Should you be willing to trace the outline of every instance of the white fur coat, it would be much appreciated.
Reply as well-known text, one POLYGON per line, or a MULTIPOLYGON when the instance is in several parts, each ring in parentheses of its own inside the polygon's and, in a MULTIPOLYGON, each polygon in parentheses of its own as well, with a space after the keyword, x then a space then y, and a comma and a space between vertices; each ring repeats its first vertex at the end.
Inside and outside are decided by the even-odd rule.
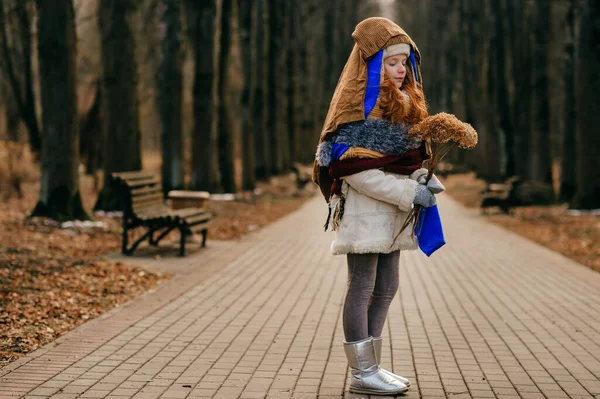
MULTIPOLYGON (((351 175, 343 178, 342 193, 346 198, 344 208, 344 213, 335 232, 336 236, 331 245, 332 254, 363 253, 387 253, 398 250, 413 250, 418 248, 417 242, 412 235, 412 223, 393 244, 394 239, 400 230, 413 206, 415 191, 417 185, 416 178, 424 173, 425 169, 421 169, 414 172, 409 176, 390 173, 377 169, 372 169, 351 175)), ((338 199, 334 198, 330 203, 331 208, 339 204, 338 199)))

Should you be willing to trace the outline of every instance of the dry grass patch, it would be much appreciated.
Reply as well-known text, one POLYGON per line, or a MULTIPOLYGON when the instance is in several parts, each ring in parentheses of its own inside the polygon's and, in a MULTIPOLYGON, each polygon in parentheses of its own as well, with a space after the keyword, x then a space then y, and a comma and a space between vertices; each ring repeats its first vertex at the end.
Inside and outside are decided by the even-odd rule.
MULTIPOLYGON (((169 278, 168 274, 155 273, 125 264, 98 261, 100 255, 119 251, 121 236, 120 220, 104 217, 95 217, 96 221, 104 221, 104 227, 63 229, 43 219, 26 219, 27 214, 34 208, 39 196, 39 171, 25 154, 19 161, 22 165, 22 198, 12 194, 0 198, 0 368, 58 337, 88 320, 92 319, 146 291, 169 278)), ((253 203, 233 202, 212 202, 209 207, 217 216, 209 232, 209 240, 222 239, 235 239, 267 224, 298 208, 309 196, 295 197, 288 194, 293 191, 293 180, 289 176, 274 179, 271 183, 260 184, 264 194, 253 203)), ((84 209, 91 210, 97 197, 92 176, 81 176, 80 187, 84 209)), ((10 151, 0 150, 0 184, 10 180, 3 178, 11 175, 3 164, 10 155, 10 151)), ((157 167, 156 157, 152 157, 144 164, 156 174, 157 167)), ((130 262, 135 264, 135 255, 130 262)))
MULTIPOLYGON (((517 207, 512 215, 501 214, 498 210, 487 216, 489 220, 566 256, 595 270, 600 271, 600 217, 591 215, 573 216, 568 214, 566 205, 517 207)), ((487 186, 484 181, 476 178, 474 173, 450 175, 443 180, 447 192, 454 198, 467 207, 478 208, 481 198, 480 192, 487 186)))

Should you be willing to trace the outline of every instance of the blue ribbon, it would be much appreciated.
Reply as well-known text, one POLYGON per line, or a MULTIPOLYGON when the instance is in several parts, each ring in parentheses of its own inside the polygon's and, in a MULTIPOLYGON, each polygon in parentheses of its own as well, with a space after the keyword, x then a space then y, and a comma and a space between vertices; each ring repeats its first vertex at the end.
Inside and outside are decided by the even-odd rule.
POLYGON ((438 210, 437 204, 431 207, 422 209, 419 218, 419 220, 415 229, 415 234, 417 238, 419 247, 428 257, 441 247, 446 243, 443 232, 439 210, 438 210))
POLYGON ((344 144, 338 143, 334 143, 332 147, 332 162, 335 162, 340 159, 343 154, 349 149, 349 146, 344 144))
POLYGON ((418 83, 419 81, 419 77, 418 77, 416 60, 412 46, 410 46, 410 56, 409 56, 415 77, 415 79, 418 83))
POLYGON ((367 61, 367 84, 364 103, 365 120, 374 107, 376 103, 379 93, 381 76, 380 75, 382 66, 383 50, 381 50, 367 61))

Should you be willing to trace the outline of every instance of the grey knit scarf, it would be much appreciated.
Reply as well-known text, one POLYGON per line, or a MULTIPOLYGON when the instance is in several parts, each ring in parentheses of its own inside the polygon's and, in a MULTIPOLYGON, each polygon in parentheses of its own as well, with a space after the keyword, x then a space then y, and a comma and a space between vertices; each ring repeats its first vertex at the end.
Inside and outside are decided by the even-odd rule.
POLYGON ((384 120, 376 119, 367 119, 367 120, 355 122, 344 125, 339 128, 336 135, 330 140, 319 144, 316 154, 316 160, 320 166, 330 166, 332 162, 332 149, 334 143, 344 144, 350 147, 362 147, 388 155, 401 155, 407 151, 415 149, 420 147, 421 143, 420 137, 408 138, 408 130, 410 126, 406 124, 395 124, 384 120))

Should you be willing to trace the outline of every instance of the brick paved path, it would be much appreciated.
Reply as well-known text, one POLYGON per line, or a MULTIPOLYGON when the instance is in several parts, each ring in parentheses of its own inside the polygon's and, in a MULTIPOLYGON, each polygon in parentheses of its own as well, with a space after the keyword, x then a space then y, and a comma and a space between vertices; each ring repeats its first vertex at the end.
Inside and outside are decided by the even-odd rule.
MULTIPOLYGON (((8 366, 0 375, 0 398, 23 396, 30 398, 199 398, 203 397, 232 398, 306 398, 361 397, 347 394, 347 369, 342 347, 341 312, 346 279, 345 258, 329 256, 328 248, 332 235, 320 231, 325 215, 322 199, 313 199, 301 210, 238 242, 210 242, 210 248, 183 259, 173 257, 133 259, 145 267, 174 271, 177 276, 140 298, 78 328, 49 345, 8 366)), ((443 195, 439 202, 449 244, 429 259, 416 252, 402 254, 400 290, 392 305, 385 332, 384 365, 414 382, 406 398, 494 398, 600 398, 600 275, 537 245, 482 221, 476 213, 462 208, 443 195)))

